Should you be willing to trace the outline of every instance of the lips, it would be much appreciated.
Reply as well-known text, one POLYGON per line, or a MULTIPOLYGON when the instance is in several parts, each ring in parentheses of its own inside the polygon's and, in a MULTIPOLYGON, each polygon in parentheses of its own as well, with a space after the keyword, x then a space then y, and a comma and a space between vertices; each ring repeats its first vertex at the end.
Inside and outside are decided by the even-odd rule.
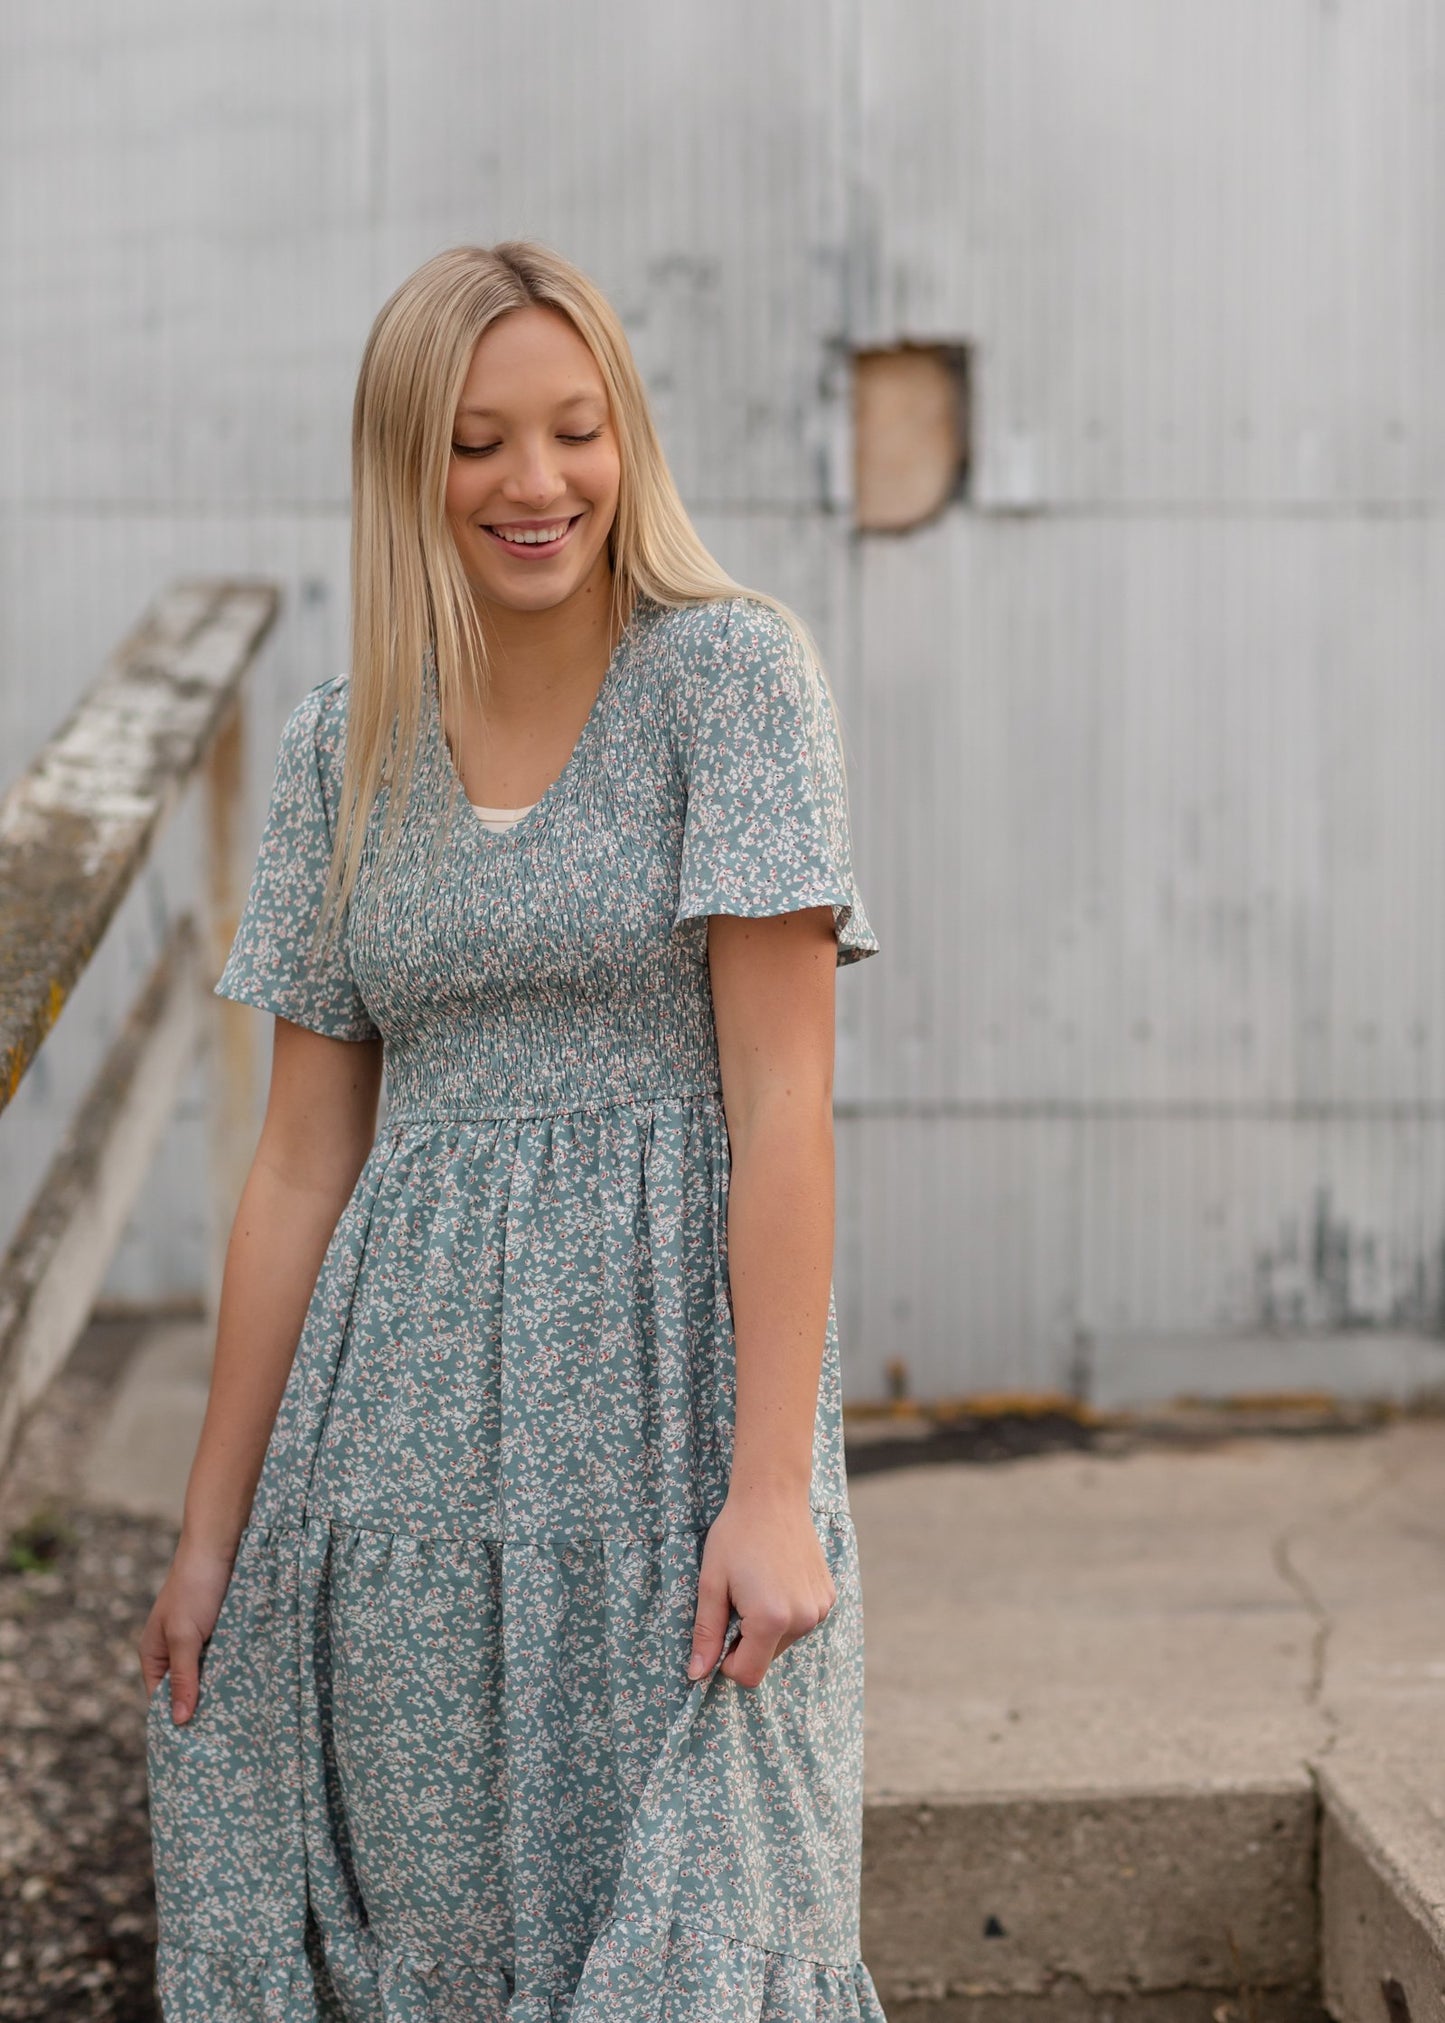
POLYGON ((548 555, 556 553, 564 546, 577 522, 582 516, 578 514, 566 520, 540 523, 515 522, 511 523, 483 524, 483 530, 501 547, 516 555, 548 555), (538 532, 549 526, 561 529, 553 538, 541 541, 535 538, 538 532), (509 533, 501 530, 505 527, 515 534, 525 533, 533 537, 526 540, 509 538, 509 533))

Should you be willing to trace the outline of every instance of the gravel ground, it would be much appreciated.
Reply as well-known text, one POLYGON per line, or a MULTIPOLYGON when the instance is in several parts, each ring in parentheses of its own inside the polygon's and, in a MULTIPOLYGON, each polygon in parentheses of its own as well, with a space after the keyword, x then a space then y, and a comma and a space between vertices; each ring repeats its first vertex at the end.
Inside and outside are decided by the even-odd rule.
POLYGON ((158 2023, 153 1990, 155 1923, 145 1779, 144 1692, 134 1646, 174 1551, 175 1529, 162 1522, 87 1507, 79 1491, 83 1452, 141 1331, 131 1323, 93 1325, 29 1422, 0 1482, 0 2018, 5 2023, 158 2023))

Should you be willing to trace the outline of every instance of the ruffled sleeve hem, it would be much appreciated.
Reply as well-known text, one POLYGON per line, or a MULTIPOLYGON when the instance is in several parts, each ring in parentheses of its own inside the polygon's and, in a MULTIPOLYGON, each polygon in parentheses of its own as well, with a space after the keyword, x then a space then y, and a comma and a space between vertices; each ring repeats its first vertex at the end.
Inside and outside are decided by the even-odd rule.
POLYGON ((729 600, 721 630, 689 664, 681 687, 679 744, 686 797, 679 886, 672 928, 700 954, 705 950, 705 922, 714 913, 755 919, 831 904, 839 966, 875 953, 880 945, 865 912, 854 874, 840 726, 822 673, 791 628, 775 610, 746 596, 729 600))
POLYGON ((706 919, 714 912, 749 918, 762 918, 827 904, 832 906, 838 967, 864 958, 879 951, 879 943, 856 892, 844 898, 837 887, 816 891, 803 890, 792 896, 775 897, 750 905, 719 898, 716 902, 693 901, 693 911, 680 907, 673 923, 674 931, 694 940, 700 952, 705 946, 706 919))
POLYGON ((246 901, 229 954, 212 994, 286 1018, 324 1036, 356 1041, 374 1038, 378 1032, 354 982, 343 944, 334 937, 325 952, 314 950, 312 940, 332 853, 332 821, 322 774, 322 746, 330 759, 339 726, 333 711, 345 708, 345 680, 338 676, 309 690, 292 709, 281 734, 267 815, 246 901))

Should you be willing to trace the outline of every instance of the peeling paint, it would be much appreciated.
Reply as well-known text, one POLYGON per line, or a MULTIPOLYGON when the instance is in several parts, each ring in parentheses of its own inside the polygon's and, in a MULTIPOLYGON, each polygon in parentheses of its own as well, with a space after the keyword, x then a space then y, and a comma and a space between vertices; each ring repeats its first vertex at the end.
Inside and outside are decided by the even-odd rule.
POLYGON ((1393 1249, 1383 1231, 1357 1225, 1333 1210, 1329 1186, 1317 1187, 1309 1212, 1284 1220, 1277 1243, 1259 1251, 1256 1262, 1257 1318, 1269 1331, 1312 1333, 1324 1330, 1413 1329, 1425 1333, 1440 1333, 1441 1287, 1431 1284, 1419 1259, 1402 1247, 1393 1249))

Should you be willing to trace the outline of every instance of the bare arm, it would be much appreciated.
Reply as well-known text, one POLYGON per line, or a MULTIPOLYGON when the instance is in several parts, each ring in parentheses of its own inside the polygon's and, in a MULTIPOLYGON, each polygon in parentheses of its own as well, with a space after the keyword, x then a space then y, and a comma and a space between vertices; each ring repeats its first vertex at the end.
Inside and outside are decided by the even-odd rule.
POLYGON ((729 1594, 743 1621, 743 1638, 722 1669, 740 1684, 757 1685, 774 1656, 825 1617, 837 1597, 810 1513, 813 1435, 825 1334, 834 1237, 834 1155, 832 1113, 836 948, 830 906, 759 919, 718 915, 709 921, 709 959, 731 1159, 727 1233, 730 1289, 735 1331, 737 1392, 730 1490, 705 1547, 692 1676, 713 1663, 726 1631, 729 1594))
POLYGON ((241 1197, 227 1248, 208 1403, 187 1487, 181 1533, 173 1566, 139 1642, 142 1670, 149 1693, 172 1668, 172 1704, 178 1719, 195 1705, 199 1648, 215 1621, 325 1251, 374 1140, 382 1070, 381 1039, 354 1042, 332 1039, 276 1017, 267 1109, 258 1145, 241 1197))
POLYGON ((265 1451, 324 1253, 374 1139, 381 1074, 381 1040, 358 1043, 327 1038, 279 1017, 274 1020, 273 1058, 266 1116, 229 1239, 223 1276, 209 1400, 186 1493, 181 1542, 232 1556, 249 1511, 265 1451))

